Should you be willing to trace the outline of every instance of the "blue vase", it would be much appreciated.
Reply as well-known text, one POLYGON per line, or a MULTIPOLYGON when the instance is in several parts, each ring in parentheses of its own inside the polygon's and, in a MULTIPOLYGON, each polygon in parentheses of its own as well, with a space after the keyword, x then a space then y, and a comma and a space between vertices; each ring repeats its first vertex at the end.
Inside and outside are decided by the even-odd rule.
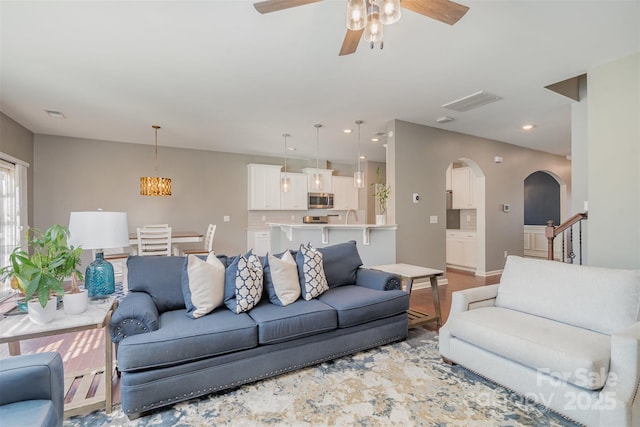
POLYGON ((87 267, 85 275, 85 287, 88 292, 89 299, 102 299, 107 297, 115 292, 115 285, 114 270, 112 264, 104 260, 104 255, 102 251, 96 252, 96 259, 90 264, 87 267))

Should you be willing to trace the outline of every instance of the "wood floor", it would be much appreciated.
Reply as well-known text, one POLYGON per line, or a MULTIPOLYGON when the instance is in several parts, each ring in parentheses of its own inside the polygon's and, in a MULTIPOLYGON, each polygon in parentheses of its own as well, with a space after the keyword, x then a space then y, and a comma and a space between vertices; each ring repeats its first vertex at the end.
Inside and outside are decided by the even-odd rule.
MULTIPOLYGON (((21 341, 21 354, 27 354, 50 351, 59 352, 63 358, 65 373, 86 371, 103 367, 105 362, 104 339, 104 330, 91 330, 74 333, 63 334, 56 336, 21 341)), ((498 283, 500 276, 485 278, 477 277, 470 273, 449 269, 447 273, 448 284, 439 286, 439 295, 444 324, 447 320, 451 304, 451 295, 454 291, 498 283)), ((415 289, 411 296, 411 307, 418 310, 433 313, 433 301, 430 287, 423 289, 415 289)), ((114 403, 120 403, 118 378, 114 374, 114 403)), ((0 344, 0 358, 9 357, 8 344, 0 344)), ((430 330, 438 330, 434 322, 423 327, 430 330)), ((0 328, 3 324, 0 320, 0 328)))

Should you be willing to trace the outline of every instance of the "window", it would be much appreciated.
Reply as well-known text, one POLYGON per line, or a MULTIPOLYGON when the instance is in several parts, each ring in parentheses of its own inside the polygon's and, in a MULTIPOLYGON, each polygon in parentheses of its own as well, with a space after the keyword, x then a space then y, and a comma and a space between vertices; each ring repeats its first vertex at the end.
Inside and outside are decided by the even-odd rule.
MULTIPOLYGON (((16 246, 25 246, 23 233, 27 225, 27 164, 4 154, 0 153, 0 266, 4 267, 9 264, 9 255, 16 246)), ((0 301, 13 294, 9 283, 0 283, 0 301)))

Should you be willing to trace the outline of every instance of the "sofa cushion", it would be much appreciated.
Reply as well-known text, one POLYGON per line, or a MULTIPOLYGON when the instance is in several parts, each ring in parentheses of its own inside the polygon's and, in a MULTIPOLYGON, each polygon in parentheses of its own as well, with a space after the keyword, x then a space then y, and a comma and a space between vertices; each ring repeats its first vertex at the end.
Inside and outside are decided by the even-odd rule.
POLYGON ((212 251, 207 257, 206 261, 194 255, 189 255, 185 260, 182 277, 182 289, 188 316, 194 318, 202 317, 223 304, 225 277, 225 266, 216 256, 212 251))
POLYGON ((450 328, 451 335, 491 352, 531 368, 581 387, 596 390, 604 386, 609 370, 611 343, 610 336, 552 320, 500 307, 486 307, 453 314, 447 322, 450 328))
POLYGON ((171 310, 181 309, 185 308, 185 303, 182 291, 181 283, 182 275, 182 268, 184 264, 184 257, 164 256, 130 256, 127 261, 128 277, 128 288, 130 292, 145 292, 151 296, 157 308, 159 313, 171 310))
POLYGON ((250 251, 245 256, 241 255, 235 258, 227 268, 225 274, 225 282, 224 301, 226 306, 234 313, 241 313, 249 310, 255 306, 261 299, 263 292, 263 276, 262 263, 258 257, 250 251))
POLYGON ((351 285, 356 283, 356 277, 359 267, 363 265, 356 246, 356 241, 353 240, 346 242, 316 249, 323 255, 323 262, 324 270, 327 282, 330 288, 346 285, 351 285))
POLYGON ((158 330, 152 332, 130 336, 120 342, 118 350, 118 364, 121 371, 131 371, 175 365, 257 346, 257 324, 245 313, 235 314, 221 306, 208 315, 198 319, 191 319, 185 315, 186 310, 176 310, 163 313, 160 317, 158 330))
POLYGON ((288 306, 280 306, 264 301, 249 312, 249 316, 258 324, 258 339, 260 344, 274 344, 280 342, 288 341, 336 329, 337 325, 337 316, 335 310, 316 299, 308 301, 299 299, 288 306))
POLYGON ((393 290, 385 291, 369 289, 361 286, 350 285, 346 285, 336 288, 330 289, 318 298, 320 301, 332 307, 337 311, 338 317, 338 328, 344 328, 354 326, 375 320, 399 314, 409 309, 409 295, 405 292, 401 290, 393 290))
POLYGON ((309 244, 308 246, 301 245, 299 250, 296 256, 296 260, 301 288, 302 297, 307 301, 317 297, 329 289, 324 270, 322 253, 309 244))
POLYGON ((264 272, 264 282, 271 303, 282 306, 285 306, 294 302, 301 296, 301 290, 296 262, 288 250, 282 254, 281 258, 272 255, 268 255, 265 265, 264 272))
POLYGON ((624 329, 639 320, 640 308, 640 271, 621 270, 574 265, 552 261, 540 260, 510 256, 507 260, 498 289, 496 306, 508 308, 585 328, 602 333, 611 334, 624 329))

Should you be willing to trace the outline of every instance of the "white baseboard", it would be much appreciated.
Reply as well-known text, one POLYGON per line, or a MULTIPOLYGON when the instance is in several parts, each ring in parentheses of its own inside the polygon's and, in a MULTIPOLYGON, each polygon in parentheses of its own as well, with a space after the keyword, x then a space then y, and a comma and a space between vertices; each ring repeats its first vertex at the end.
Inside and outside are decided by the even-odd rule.
POLYGON ((476 276, 483 277, 489 277, 494 276, 501 275, 503 271, 503 269, 499 269, 501 270, 496 270, 485 272, 480 272, 476 271, 476 276))

